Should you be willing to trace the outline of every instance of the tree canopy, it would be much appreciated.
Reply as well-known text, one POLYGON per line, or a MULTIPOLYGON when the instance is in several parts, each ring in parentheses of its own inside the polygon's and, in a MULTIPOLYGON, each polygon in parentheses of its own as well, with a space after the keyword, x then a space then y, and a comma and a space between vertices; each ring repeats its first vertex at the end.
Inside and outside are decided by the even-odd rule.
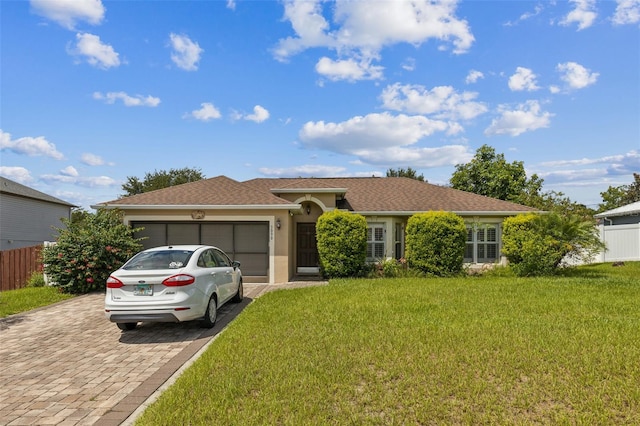
POLYGON ((469 163, 457 165, 449 183, 454 188, 507 201, 518 203, 542 210, 578 216, 584 219, 591 219, 595 211, 583 205, 572 201, 561 192, 552 191, 542 192, 544 180, 535 174, 528 178, 522 161, 508 163, 503 154, 496 154, 495 149, 485 144, 477 150, 473 159, 469 163))
POLYGON ((615 187, 609 186, 607 190, 600 193, 603 201, 599 206, 598 211, 600 212, 609 210, 639 201, 640 201, 640 173, 633 173, 633 177, 634 181, 628 185, 623 185, 615 187))
POLYGON ((133 176, 127 176, 127 182, 122 185, 122 188, 125 192, 123 196, 129 196, 142 193, 195 181, 201 180, 205 178, 200 169, 186 168, 155 171, 152 173, 147 172, 143 180, 141 180, 137 177, 133 176))
POLYGON ((425 181, 423 174, 417 175, 417 171, 409 167, 407 169, 401 168, 396 169, 398 170, 392 168, 388 169, 386 173, 386 177, 406 177, 417 180, 421 181, 425 181))
POLYGON ((539 195, 542 186, 543 180, 534 174, 530 179, 527 178, 523 162, 519 161, 508 163, 503 154, 496 154, 495 149, 487 145, 483 145, 476 152, 474 157, 469 163, 456 165, 455 171, 450 179, 450 183, 453 188, 502 200, 516 202, 524 204, 539 195))

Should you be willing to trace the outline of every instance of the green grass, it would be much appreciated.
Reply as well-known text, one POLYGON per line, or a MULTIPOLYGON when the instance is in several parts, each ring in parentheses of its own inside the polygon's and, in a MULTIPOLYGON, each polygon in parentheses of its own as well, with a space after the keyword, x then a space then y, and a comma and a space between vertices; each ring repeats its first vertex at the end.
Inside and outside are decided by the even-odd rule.
POLYGON ((327 286, 267 293, 246 308, 189 369, 142 414, 136 425, 206 424, 210 425, 413 424, 640 424, 640 263, 628 263, 618 269, 609 265, 587 266, 555 278, 476 277, 463 279, 416 279, 334 280, 327 286))
POLYGON ((71 298, 73 295, 61 293, 57 287, 30 287, 19 289, 0 292, 0 319, 11 315, 16 314, 71 298))

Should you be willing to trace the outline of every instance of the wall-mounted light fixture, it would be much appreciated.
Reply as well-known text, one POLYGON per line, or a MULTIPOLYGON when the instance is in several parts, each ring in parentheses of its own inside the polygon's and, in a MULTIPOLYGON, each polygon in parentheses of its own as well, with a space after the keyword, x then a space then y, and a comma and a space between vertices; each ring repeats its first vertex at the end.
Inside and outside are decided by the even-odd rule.
POLYGON ((277 219, 275 224, 277 229, 280 229, 281 227, 281 222, 279 218, 277 219))
POLYGON ((306 211, 307 215, 310 215, 311 211, 311 209, 310 204, 307 204, 306 211))

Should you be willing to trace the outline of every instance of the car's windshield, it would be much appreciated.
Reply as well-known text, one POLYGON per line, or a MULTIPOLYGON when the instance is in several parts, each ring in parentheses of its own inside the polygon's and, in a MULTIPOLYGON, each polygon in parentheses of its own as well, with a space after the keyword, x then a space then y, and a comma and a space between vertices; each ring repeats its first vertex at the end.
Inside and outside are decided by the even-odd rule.
POLYGON ((143 270, 166 269, 176 269, 184 267, 188 262, 193 252, 188 250, 162 250, 160 251, 142 252, 137 254, 124 265, 122 269, 129 270, 143 270))

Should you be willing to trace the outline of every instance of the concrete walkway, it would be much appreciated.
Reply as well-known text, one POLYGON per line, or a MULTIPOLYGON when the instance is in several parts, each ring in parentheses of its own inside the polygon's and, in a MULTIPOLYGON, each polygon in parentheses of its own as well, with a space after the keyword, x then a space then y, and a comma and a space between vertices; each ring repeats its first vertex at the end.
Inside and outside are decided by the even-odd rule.
POLYGON ((192 362, 206 345, 254 299, 268 291, 322 284, 324 282, 295 282, 280 285, 245 284, 245 300, 239 304, 228 303, 220 309, 216 326, 211 329, 202 329, 197 322, 185 323, 142 323, 133 331, 123 332, 104 318, 104 294, 85 295, 50 306, 0 320, 0 425, 118 425, 130 423, 152 397, 178 375, 184 365, 192 362))

